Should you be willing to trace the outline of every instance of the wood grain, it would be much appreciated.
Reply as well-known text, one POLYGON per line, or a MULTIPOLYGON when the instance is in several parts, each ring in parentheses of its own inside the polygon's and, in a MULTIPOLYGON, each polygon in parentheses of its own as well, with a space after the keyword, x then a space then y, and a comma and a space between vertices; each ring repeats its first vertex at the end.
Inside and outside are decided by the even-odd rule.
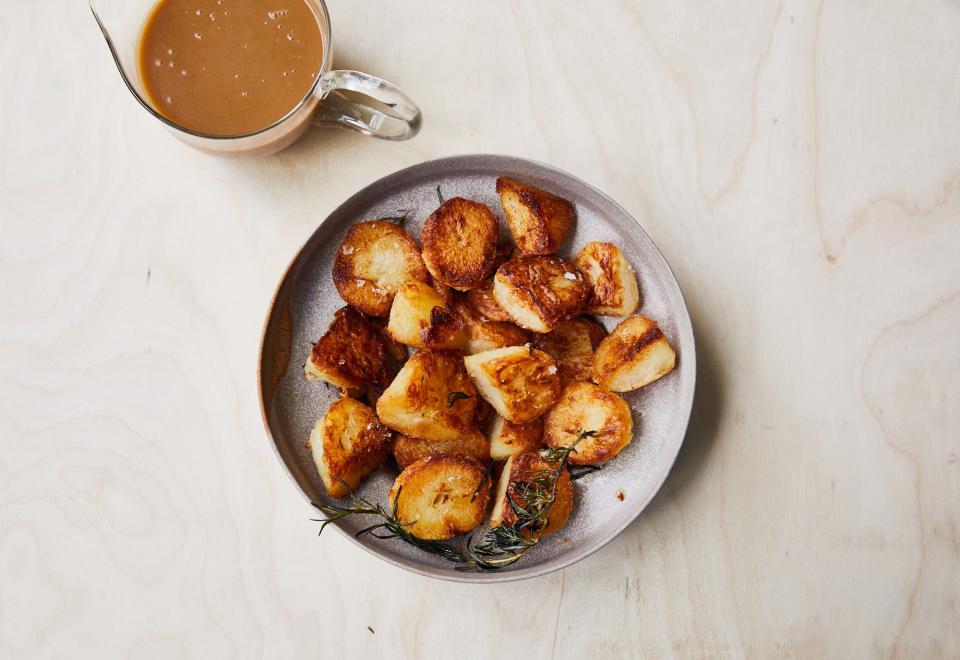
POLYGON ((453 647, 469 657, 868 656, 941 657, 960 655, 960 302, 960 40, 960 7, 956 3, 750 2, 719 3, 482 3, 330 1, 339 67, 365 69, 395 82, 423 106, 425 128, 411 143, 386 143, 335 130, 314 130, 296 146, 269 160, 219 161, 181 146, 133 102, 122 85, 84 2, 0 3, 0 588, 0 657, 446 657, 453 647), (597 185, 639 217, 676 271, 693 315, 701 364, 692 427, 671 478, 643 517, 600 553, 558 574, 522 583, 481 587, 428 580, 391 568, 333 534, 317 540, 312 516, 265 441, 256 402, 256 355, 263 314, 286 262, 322 218, 349 194, 390 171, 433 157, 462 152, 501 152, 547 161, 597 185))

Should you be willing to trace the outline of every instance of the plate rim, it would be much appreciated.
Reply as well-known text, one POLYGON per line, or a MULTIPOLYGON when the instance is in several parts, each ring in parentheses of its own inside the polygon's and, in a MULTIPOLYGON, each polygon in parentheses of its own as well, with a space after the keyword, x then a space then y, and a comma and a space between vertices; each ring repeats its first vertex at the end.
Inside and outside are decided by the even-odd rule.
POLYGON ((664 466, 648 496, 624 522, 589 547, 569 554, 562 554, 545 564, 501 572, 460 572, 425 566, 413 560, 396 558, 363 544, 353 535, 336 524, 330 525, 342 536, 371 555, 392 565, 425 577, 461 583, 502 583, 534 578, 564 569, 592 555, 608 545, 634 523, 660 491, 675 463, 687 436, 696 390, 697 367, 696 340, 686 297, 671 265, 655 242, 636 218, 614 199, 592 184, 567 171, 540 161, 524 157, 493 153, 466 153, 450 155, 424 160, 386 174, 359 189, 333 208, 317 225, 299 247, 282 272, 269 302, 261 329, 256 369, 258 400, 264 430, 276 457, 290 481, 311 507, 315 505, 301 487, 280 451, 272 430, 265 402, 263 371, 267 335, 275 316, 278 299, 291 273, 300 262, 305 250, 325 224, 344 207, 350 204, 373 188, 388 185, 391 179, 425 168, 480 159, 502 159, 531 165, 568 178, 588 188, 601 198, 615 207, 633 222, 650 244, 665 266, 682 302, 682 318, 678 319, 680 331, 690 336, 690 347, 684 350, 683 361, 691 364, 691 382, 689 399, 682 410, 682 438, 664 466))

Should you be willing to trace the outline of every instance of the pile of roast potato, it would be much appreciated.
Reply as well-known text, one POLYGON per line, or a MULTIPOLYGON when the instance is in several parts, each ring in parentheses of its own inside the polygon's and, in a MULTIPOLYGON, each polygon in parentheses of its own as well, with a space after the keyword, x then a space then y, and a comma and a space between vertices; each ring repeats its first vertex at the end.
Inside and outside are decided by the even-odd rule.
MULTIPOLYGON (((308 443, 327 493, 342 499, 392 456, 400 470, 389 496, 389 506, 411 535, 427 540, 445 540, 467 533, 485 521, 493 527, 510 523, 514 509, 507 504, 520 485, 551 466, 540 452, 579 441, 568 460, 570 466, 598 465, 613 459, 633 439, 632 413, 620 393, 644 387, 674 369, 676 354, 655 320, 635 314, 641 298, 636 274, 619 248, 610 242, 588 242, 570 262, 556 254, 575 221, 575 209, 567 199, 502 176, 495 185, 514 245, 499 243, 499 218, 487 205, 459 197, 445 200, 424 222, 419 246, 399 218, 358 222, 338 248, 332 275, 337 290, 347 305, 337 310, 327 331, 313 346, 304 368, 306 378, 338 387, 340 395, 314 427, 308 443), (609 334, 590 314, 623 318, 609 334)), ((566 467, 558 481, 544 536, 564 526, 574 506, 574 488, 566 467)))

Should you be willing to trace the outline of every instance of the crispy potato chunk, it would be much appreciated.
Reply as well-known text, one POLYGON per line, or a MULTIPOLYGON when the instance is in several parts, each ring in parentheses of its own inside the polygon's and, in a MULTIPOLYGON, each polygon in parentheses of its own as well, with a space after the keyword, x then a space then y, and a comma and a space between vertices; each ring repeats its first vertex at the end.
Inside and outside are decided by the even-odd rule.
MULTIPOLYGON (((517 515, 509 501, 523 508, 527 505, 522 495, 522 484, 528 483, 533 479, 550 474, 556 469, 556 465, 546 461, 536 452, 526 452, 512 456, 506 461, 499 480, 489 523, 491 527, 508 526, 516 523, 517 515)), ((556 495, 547 517, 547 524, 541 533, 540 539, 564 527, 573 509, 573 485, 568 471, 565 467, 556 484, 556 495)))
POLYGON ((392 435, 391 431, 381 424, 371 408, 351 398, 343 397, 332 404, 325 415, 316 423, 307 445, 310 449, 322 481, 329 495, 338 498, 346 496, 350 489, 335 479, 341 479, 352 488, 356 488, 364 478, 379 467, 387 455, 392 435))
POLYGON ((505 177, 500 177, 495 184, 510 230, 521 253, 540 255, 556 253, 574 221, 574 210, 570 202, 552 194, 505 177))
POLYGON ((466 341, 464 345, 464 353, 473 354, 507 346, 523 345, 530 341, 529 333, 511 322, 500 322, 488 320, 476 311, 468 301, 460 299, 454 303, 453 310, 462 319, 466 333, 466 341))
POLYGON ((512 318, 500 305, 493 296, 494 284, 494 279, 489 279, 482 284, 477 288, 470 290, 466 295, 467 302, 472 306, 477 313, 492 321, 499 321, 512 322, 512 318))
POLYGON ((350 394, 358 394, 367 387, 380 392, 390 383, 399 369, 402 361, 391 342, 382 334, 381 330, 365 318, 361 313, 346 305, 335 312, 334 318, 326 332, 314 345, 304 368, 305 377, 310 380, 327 382, 350 394))
POLYGON ((620 322, 614 330, 601 343, 595 352, 592 373, 592 380, 606 389, 618 392, 632 391, 650 383, 669 373, 676 365, 676 354, 655 320, 640 316, 634 316, 620 322))
POLYGON ((377 401, 377 414, 385 425, 405 435, 439 441, 454 441, 472 428, 477 404, 477 391, 465 370, 462 358, 452 353, 422 349, 411 356, 393 381, 377 401))
POLYGON ((545 416, 544 429, 544 439, 548 447, 554 448, 570 446, 582 431, 594 432, 593 436, 582 438, 568 458, 571 465, 584 465, 608 461, 614 457, 631 441, 633 425, 631 411, 623 398, 590 382, 573 382, 565 387, 558 402, 545 416))
POLYGON ((598 242, 588 242, 580 251, 574 260, 574 265, 584 276, 591 289, 586 311, 600 315, 625 317, 634 313, 640 304, 640 295, 636 274, 619 248, 610 243, 598 242))
POLYGON ((547 353, 523 346, 517 346, 492 350, 463 358, 467 371, 480 393, 500 415, 517 424, 530 423, 552 406, 559 396, 560 388, 558 370, 555 361, 547 353))
POLYGON ((455 197, 444 202, 425 222, 422 233, 423 257, 426 267, 435 279, 455 289, 464 290, 476 287, 493 272, 497 255, 498 224, 496 217, 488 207, 481 203, 459 197, 455 197))
POLYGON ((390 505, 395 508, 398 520, 405 525, 405 529, 418 538, 429 540, 447 540, 470 531, 483 521, 490 499, 490 478, 481 462, 465 456, 441 455, 424 458, 404 469, 397 478, 389 494, 390 505))
POLYGON ((583 380, 590 380, 594 354, 595 350, 607 333, 601 325, 587 318, 577 317, 557 324, 550 333, 534 335, 533 343, 535 347, 547 353, 557 361, 559 371, 561 387, 572 381, 583 380))
POLYGON ((402 284, 409 281, 426 281, 429 275, 414 241, 401 227, 383 219, 358 223, 351 228, 337 252, 333 268, 333 280, 340 295, 347 302, 368 315, 384 317, 389 314, 395 293, 402 284))
POLYGON ((399 434, 395 439, 393 445, 393 454, 398 465, 403 469, 416 462, 429 456, 440 455, 457 455, 468 456, 475 459, 484 464, 488 464, 491 460, 490 449, 490 444, 485 435, 475 428, 471 428, 466 432, 453 440, 443 441, 430 440, 399 434))
POLYGON ((494 279, 494 298, 515 323, 533 332, 546 333, 553 329, 560 321, 578 315, 589 296, 589 288, 582 275, 568 262, 554 256, 525 256, 508 261, 499 268, 494 279))
POLYGON ((543 419, 539 418, 527 424, 514 424, 501 416, 497 415, 490 427, 488 434, 489 440, 489 455, 495 461, 504 460, 515 454, 531 451, 543 446, 543 419))
POLYGON ((387 331, 393 339, 406 345, 417 348, 460 349, 465 345, 467 336, 461 318, 447 307, 441 295, 425 282, 413 281, 402 284, 398 289, 391 308, 387 331))

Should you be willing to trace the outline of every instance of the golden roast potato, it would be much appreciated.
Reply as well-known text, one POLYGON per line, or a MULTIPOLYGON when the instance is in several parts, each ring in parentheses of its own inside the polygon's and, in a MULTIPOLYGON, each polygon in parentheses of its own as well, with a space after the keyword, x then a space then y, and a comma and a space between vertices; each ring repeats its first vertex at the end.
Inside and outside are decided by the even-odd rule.
MULTIPOLYGON (((505 464, 498 482, 492 511, 489 522, 491 527, 516 525, 517 515, 510 501, 522 508, 530 506, 523 496, 523 484, 529 484, 531 480, 543 478, 553 473, 557 466, 544 460, 538 452, 527 452, 511 456, 505 464)), ((568 470, 564 468, 556 483, 554 500, 546 517, 546 525, 540 533, 540 539, 555 532, 565 525, 572 511, 573 505, 573 486, 568 470)))
POLYGON ((389 501, 396 513, 396 517, 412 535, 424 540, 446 540, 463 534, 477 527, 484 519, 490 500, 490 477, 482 464, 474 459, 464 456, 440 455, 425 458, 405 468, 397 478, 389 494, 389 501))
POLYGON ((591 436, 585 437, 576 445, 568 460, 571 465, 584 465, 605 462, 616 456, 632 439, 633 422, 630 408, 623 398, 590 382, 575 381, 565 387, 557 403, 544 417, 544 439, 547 446, 552 448, 567 447, 574 443, 582 432, 593 432, 591 436))
POLYGON ((507 261, 498 269, 494 279, 494 299, 519 326, 538 333, 548 333, 561 321, 579 314, 588 298, 589 288, 582 274, 571 264, 556 256, 524 256, 507 261))
POLYGON ((567 200, 542 190, 505 177, 499 177, 495 185, 510 229, 518 248, 522 253, 539 255, 556 253, 574 221, 574 209, 567 200))
POLYGON ((329 495, 338 498, 346 496, 351 488, 356 488, 364 478, 379 467, 388 453, 392 434, 390 430, 381 424, 371 408, 349 397, 343 397, 332 404, 324 416, 316 423, 309 440, 308 444, 322 481, 329 495))
POLYGON ((444 202, 425 222, 422 233, 423 259, 428 270, 435 279, 452 288, 463 290, 474 288, 482 283, 493 272, 497 255, 498 224, 496 217, 488 207, 481 203, 459 197, 455 197, 444 202))
POLYGON ((313 346, 304 368, 306 379, 327 382, 355 396, 368 388, 379 392, 388 385, 396 374, 405 355, 401 358, 395 345, 383 335, 381 329, 372 323, 353 307, 346 306, 335 311, 334 318, 326 332, 313 346))
POLYGON ((533 421, 553 405, 559 395, 560 387, 556 362, 544 352, 524 346, 517 346, 492 350, 465 357, 464 361, 468 374, 485 400, 489 402, 500 415, 515 423, 521 424, 533 421))
POLYGON ((384 317, 389 314, 395 292, 403 283, 414 280, 426 281, 429 276, 415 242, 401 227, 387 220, 373 220, 359 223, 353 226, 338 249, 333 268, 333 279, 338 292, 346 302, 368 315, 384 317))
POLYGON ((670 372, 676 364, 676 354, 655 320, 640 316, 633 316, 622 321, 600 344, 595 352, 592 373, 592 380, 606 389, 619 392, 635 390, 656 380, 670 372))
POLYGON ((586 308, 587 312, 603 315, 625 317, 634 313, 640 305, 640 297, 636 274, 619 248, 610 243, 600 242, 588 242, 580 251, 574 260, 574 265, 584 276, 590 287, 590 295, 586 308))
POLYGON ((382 423, 399 432, 409 436, 439 441, 454 441, 472 428, 477 404, 477 390, 465 370, 463 360, 458 353, 421 349, 412 355, 377 401, 376 410, 382 423))

